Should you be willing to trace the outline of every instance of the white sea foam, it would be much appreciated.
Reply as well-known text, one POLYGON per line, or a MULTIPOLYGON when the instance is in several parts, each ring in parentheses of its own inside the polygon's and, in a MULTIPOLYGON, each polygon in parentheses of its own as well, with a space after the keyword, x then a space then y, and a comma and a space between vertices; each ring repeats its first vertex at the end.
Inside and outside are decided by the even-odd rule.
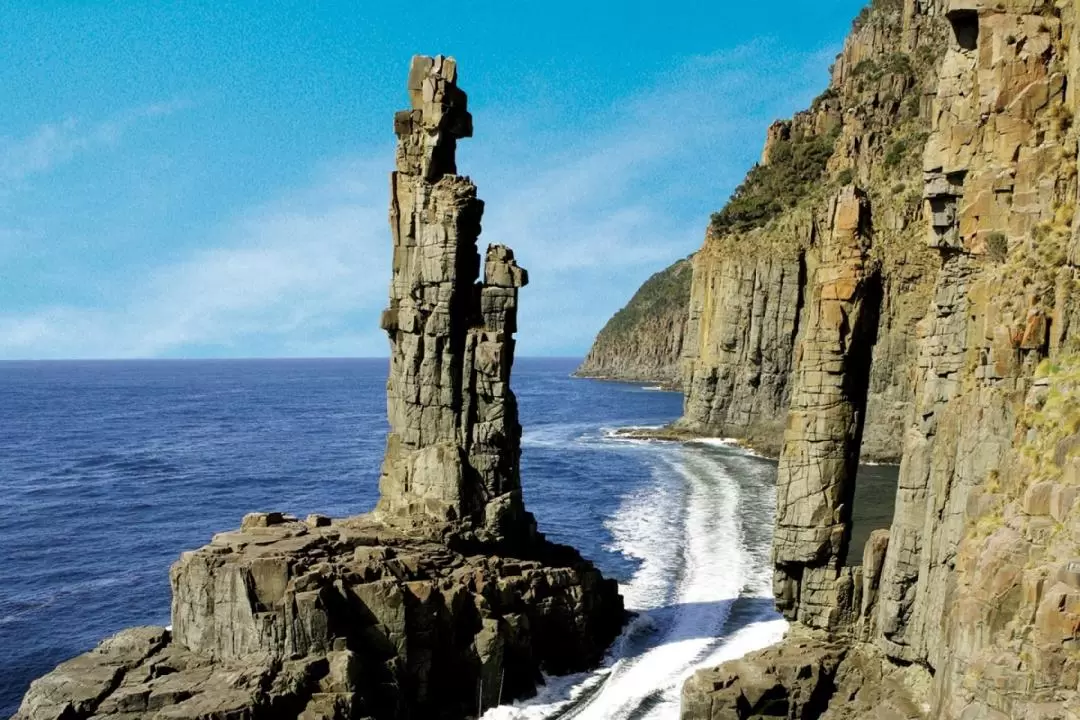
POLYGON ((764 459, 768 459, 766 456, 748 447, 736 438, 703 437, 690 439, 688 442, 696 444, 718 447, 735 448, 750 456, 764 459))
POLYGON ((593 425, 586 423, 557 423, 559 424, 535 425, 522 433, 522 446, 527 447, 561 447, 580 439, 594 429, 593 425))
POLYGON ((740 627, 726 628, 734 604, 749 595, 771 597, 769 568, 762 563, 760 548, 747 549, 740 523, 740 503, 765 501, 759 497, 742 498, 739 484, 729 471, 732 465, 693 447, 669 446, 656 450, 652 485, 627 497, 608 524, 614 538, 612 549, 642 561, 632 580, 620 587, 628 607, 639 612, 614 645, 604 668, 594 673, 552 679, 536 698, 511 706, 496 707, 484 714, 485 720, 539 720, 543 718, 606 720, 632 717, 650 720, 672 720, 678 717, 679 692, 685 679, 693 672, 778 641, 786 627, 767 603, 740 619, 740 627))
POLYGON ((659 443, 670 444, 670 442, 660 438, 640 437, 629 436, 623 433, 635 431, 641 431, 645 432, 662 429, 664 425, 633 425, 635 426, 605 427, 600 429, 601 437, 604 442, 613 442, 628 445, 635 445, 644 447, 655 446, 659 443))

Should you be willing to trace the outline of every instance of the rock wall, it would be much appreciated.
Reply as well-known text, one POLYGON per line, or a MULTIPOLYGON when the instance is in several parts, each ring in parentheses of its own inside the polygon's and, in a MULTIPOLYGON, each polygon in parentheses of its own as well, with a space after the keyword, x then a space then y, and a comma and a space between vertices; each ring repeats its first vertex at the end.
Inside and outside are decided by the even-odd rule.
POLYGON ((655 383, 674 388, 681 387, 680 362, 687 319, 686 309, 689 300, 692 269, 691 260, 687 258, 650 277, 623 308, 617 312, 599 333, 582 365, 576 370, 575 375, 582 377, 655 383))
MULTIPOLYGON (((904 29, 930 19, 946 28, 949 40, 926 116, 930 130, 923 155, 924 242, 938 257, 932 294, 919 324, 893 526, 868 544, 861 573, 859 613, 849 612, 841 593, 832 607, 837 623, 818 623, 819 609, 804 614, 797 596, 798 620, 787 643, 694 678, 684 689, 684 718, 723 717, 714 708, 737 707, 731 717, 750 717, 746 702, 768 686, 771 700, 802 718, 884 717, 965 720, 1017 718, 1064 719, 1080 716, 1080 538, 1076 499, 1080 492, 1080 363, 1077 192, 1076 82, 1080 81, 1080 48, 1076 48, 1077 2, 943 0, 904 5, 914 16, 904 29), (794 647, 806 649, 803 674, 784 674, 794 647)), ((803 511, 802 498, 784 494, 782 481, 778 517, 803 511)), ((781 583, 777 603, 789 608, 792 592, 781 583)), ((776 547, 784 549, 788 530, 778 525, 776 547)), ((833 465, 824 457, 816 471, 827 476, 833 465)), ((809 383, 797 374, 793 398, 809 383)))
POLYGON ((783 420, 789 399, 788 383, 801 311, 806 272, 803 257, 762 257, 748 260, 726 257, 707 243, 696 257, 692 293, 684 345, 684 412, 680 427, 745 439, 771 454, 776 454, 783 431, 783 420))
POLYGON ((481 280, 477 242, 482 205, 470 180, 455 174, 455 141, 472 134, 465 95, 456 85, 456 65, 451 58, 414 57, 407 82, 412 108, 396 115, 397 167, 391 178, 391 224, 394 246, 390 303, 381 320, 392 344, 387 400, 390 425, 377 509, 372 515, 335 520, 314 515, 302 522, 278 512, 248 514, 239 531, 217 534, 207 546, 183 554, 171 569, 172 627, 126 630, 32 683, 15 717, 19 720, 166 718, 177 720, 300 718, 314 720, 437 718, 451 720, 475 716, 491 706, 532 695, 544 675, 582 671, 598 663, 625 621, 618 588, 571 548, 547 542, 523 507, 519 479, 520 428, 510 383, 518 291, 528 280, 507 246, 488 246, 481 280))
POLYGON ((902 449, 898 439, 910 406, 911 368, 915 352, 915 327, 925 308, 932 283, 933 258, 921 242, 921 187, 917 159, 926 136, 924 130, 936 63, 943 49, 941 33, 917 11, 918 4, 878 1, 852 32, 834 66, 830 86, 808 110, 770 127, 762 160, 720 216, 743 211, 746 198, 777 193, 776 182, 791 193, 787 203, 753 222, 713 222, 695 262, 683 359, 686 399, 681 428, 740 438, 772 454, 779 454, 787 410, 791 402, 794 352, 810 310, 805 300, 812 278, 807 255, 828 230, 819 226, 820 211, 839 187, 855 182, 869 197, 874 210, 872 262, 881 273, 882 297, 862 449, 865 459, 897 460, 902 449), (811 181, 790 178, 822 146, 826 163, 811 181), (777 168, 768 186, 755 189, 761 168, 777 168))
MULTIPOLYGON (((1075 267, 1066 260, 1076 196, 1076 139, 1071 123, 1076 102, 1067 89, 1076 80, 1073 36, 1077 8, 1071 3, 951 3, 946 6, 954 39, 941 70, 931 138, 924 158, 927 203, 933 209, 929 239, 943 259, 920 353, 915 422, 907 429, 897 508, 883 574, 879 610, 880 646, 890 657, 927 664, 944 687, 981 684, 962 675, 971 668, 963 659, 995 644, 998 621, 984 628, 962 627, 977 618, 957 616, 957 603, 965 597, 957 570, 959 546, 990 509, 983 505, 1018 444, 1017 432, 1037 367, 1046 356, 1065 357, 1073 338, 1066 328, 1051 329, 1075 315, 1075 267)), ((1033 650, 1006 663, 1004 652, 985 669, 998 677, 990 697, 965 692, 950 702, 938 695, 938 712, 949 714, 999 711, 1018 716, 1027 703, 1049 700, 1037 692, 1048 657, 1033 650)), ((1008 576, 1013 558, 993 546, 1002 539, 990 535, 980 552, 997 555, 994 569, 1000 598, 1021 590, 1022 578, 1008 576)), ((1034 478, 1018 476, 1010 484, 1023 490, 1034 478)), ((996 610, 1010 616, 1008 606, 996 610)))
POLYGON ((580 376, 659 381, 685 390, 685 406, 676 431, 738 438, 771 455, 779 455, 791 393, 793 357, 808 310, 805 301, 811 280, 807 255, 826 230, 818 226, 822 209, 839 188, 854 182, 870 197, 875 210, 873 264, 880 269, 882 293, 862 450, 867 460, 898 461, 902 450, 901 434, 910 411, 916 352, 916 326, 932 293, 936 259, 922 241, 923 213, 919 158, 926 139, 938 63, 944 51, 946 30, 927 0, 875 0, 872 11, 860 16, 832 70, 830 86, 806 111, 769 127, 760 163, 708 228, 702 248, 690 258, 690 284, 673 282, 684 266, 680 262, 650 279, 600 333, 579 372, 580 376))

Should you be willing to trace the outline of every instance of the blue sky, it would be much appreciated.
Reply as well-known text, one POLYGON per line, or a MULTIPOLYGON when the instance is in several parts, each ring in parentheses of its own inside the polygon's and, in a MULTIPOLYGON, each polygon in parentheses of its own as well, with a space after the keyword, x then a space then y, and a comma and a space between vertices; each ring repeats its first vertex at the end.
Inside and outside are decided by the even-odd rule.
POLYGON ((387 177, 393 162, 392 114, 407 104, 403 81, 413 53, 455 55, 474 117, 475 137, 459 144, 459 171, 472 177, 487 205, 481 242, 509 243, 530 272, 531 284, 523 293, 518 352, 527 355, 582 355, 604 322, 650 274, 698 248, 710 212, 718 209, 759 154, 767 123, 805 106, 827 83, 827 70, 862 2, 774 0, 770 4, 649 2, 439 3, 297 2, 61 2, 9 0, 0 7, 0 238, 0 358, 382 356, 388 348, 377 326, 388 285, 387 177))

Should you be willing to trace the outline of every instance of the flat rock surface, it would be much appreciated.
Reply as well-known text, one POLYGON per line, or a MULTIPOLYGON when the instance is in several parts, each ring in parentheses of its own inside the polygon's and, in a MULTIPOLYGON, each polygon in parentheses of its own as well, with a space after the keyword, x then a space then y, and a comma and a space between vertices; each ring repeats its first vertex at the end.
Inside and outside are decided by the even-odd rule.
POLYGON ((248 516, 245 529, 218 534, 207 546, 184 554, 172 569, 174 629, 138 628, 124 631, 34 682, 15 717, 19 720, 87 718, 240 718, 285 717, 330 718, 463 717, 476 709, 478 698, 487 706, 531 694, 543 672, 558 674, 585 669, 597 663, 621 627, 623 611, 617 588, 570 548, 541 542, 527 558, 494 555, 433 541, 412 539, 402 530, 364 516, 311 524, 284 517, 248 516))

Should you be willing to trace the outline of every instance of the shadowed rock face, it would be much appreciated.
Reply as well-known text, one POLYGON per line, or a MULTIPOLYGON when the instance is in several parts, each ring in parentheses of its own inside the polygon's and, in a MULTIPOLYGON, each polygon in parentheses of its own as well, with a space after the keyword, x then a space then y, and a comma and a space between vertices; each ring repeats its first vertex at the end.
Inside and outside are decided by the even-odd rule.
POLYGON ((303 718, 307 720, 465 718, 489 707, 533 694, 543 675, 582 671, 598 663, 623 624, 623 604, 616 587, 573 549, 546 541, 522 506, 519 475, 520 430, 515 399, 509 387, 518 291, 528 280, 509 249, 497 244, 486 249, 482 282, 476 243, 482 206, 472 182, 454 174, 455 141, 472 133, 453 59, 414 57, 408 79, 412 109, 394 117, 399 140, 390 211, 394 247, 390 305, 381 318, 393 350, 388 388, 389 433, 376 513, 338 520, 313 515, 303 522, 278 512, 248 514, 237 531, 217 534, 207 546, 183 554, 171 569, 172 627, 127 629, 33 683, 15 717, 22 720, 169 718, 175 720, 303 718))

